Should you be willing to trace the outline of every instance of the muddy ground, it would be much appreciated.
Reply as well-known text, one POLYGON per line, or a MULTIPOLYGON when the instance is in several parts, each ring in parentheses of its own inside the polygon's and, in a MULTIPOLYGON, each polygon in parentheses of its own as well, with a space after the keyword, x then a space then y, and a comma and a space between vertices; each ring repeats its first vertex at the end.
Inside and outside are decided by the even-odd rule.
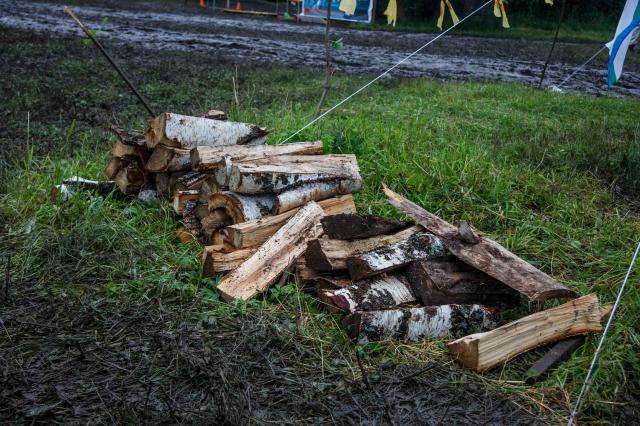
MULTIPOLYGON (((230 62, 281 65, 321 69, 324 61, 322 40, 323 26, 279 21, 272 19, 255 19, 205 11, 180 3, 143 3, 93 0, 76 2, 75 10, 91 28, 97 28, 100 38, 112 46, 124 46, 156 50, 160 56, 175 51, 212 53, 230 62)), ((451 36, 447 35, 394 70, 390 76, 410 77, 427 76, 449 80, 473 79, 537 84, 550 44, 545 41, 516 40, 451 36)), ((356 74, 378 74, 433 38, 435 34, 374 31, 348 28, 334 28, 332 34, 333 39, 343 38, 344 47, 333 54, 336 72, 356 74)), ((80 34, 77 26, 63 13, 61 3, 0 1, 0 25, 34 31, 52 36, 66 36, 80 34)), ((640 95, 640 62, 632 51, 624 76, 615 88, 609 91, 606 86, 606 53, 572 79, 562 88, 594 94, 640 95)), ((600 48, 599 44, 558 43, 545 83, 549 86, 558 84, 579 65, 600 48)))

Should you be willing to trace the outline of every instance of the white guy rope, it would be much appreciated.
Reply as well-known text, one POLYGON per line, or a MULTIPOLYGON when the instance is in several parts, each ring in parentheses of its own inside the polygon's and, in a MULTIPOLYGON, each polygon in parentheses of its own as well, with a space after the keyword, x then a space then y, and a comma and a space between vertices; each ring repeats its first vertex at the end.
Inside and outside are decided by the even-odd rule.
POLYGON ((488 5, 494 2, 494 0, 489 0, 463 18, 457 23, 447 29, 395 64, 381 74, 376 77, 342 100, 315 118, 298 130, 285 139, 277 143, 279 144, 285 143, 306 129, 314 124, 352 98, 386 75, 405 62, 420 52, 434 42, 445 35, 466 20, 488 5))
POLYGON ((572 73, 562 81, 559 85, 556 86, 552 86, 553 89, 554 87, 558 89, 562 88, 566 83, 578 73, 587 65, 597 57, 607 46, 603 45, 598 51, 585 62, 581 65, 572 73))
POLYGON ((586 391, 588 383, 591 377, 600 351, 606 338, 608 330, 613 321, 614 316, 621 300, 621 298, 634 266, 636 260, 640 251, 640 242, 636 249, 621 287, 618 292, 614 305, 607 322, 596 350, 579 395, 568 421, 567 426, 572 426, 575 420, 575 418, 578 412, 581 401, 586 391))

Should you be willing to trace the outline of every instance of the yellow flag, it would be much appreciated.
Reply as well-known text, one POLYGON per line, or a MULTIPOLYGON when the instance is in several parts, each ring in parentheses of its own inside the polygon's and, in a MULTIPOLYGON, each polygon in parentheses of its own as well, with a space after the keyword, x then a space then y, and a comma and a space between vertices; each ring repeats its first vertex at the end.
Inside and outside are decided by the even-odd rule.
POLYGON ((385 16, 386 14, 387 18, 388 25, 392 25, 395 27, 397 16, 397 0, 389 0, 389 2, 385 11, 384 10, 384 14, 385 16))
POLYGON ((339 6, 339 10, 343 11, 345 15, 353 15, 355 11, 356 7, 356 0, 341 0, 339 6))
POLYGON ((450 0, 445 0, 447 7, 452 18, 453 22, 454 25, 458 23, 459 21, 459 19, 456 14, 452 6, 449 1, 450 0))
POLYGON ((450 14, 454 25, 458 23, 459 19, 449 0, 440 0, 440 11, 437 23, 437 27, 441 32, 442 30, 443 23, 445 11, 445 2, 450 14))
POLYGON ((503 28, 510 28, 505 9, 503 0, 495 0, 494 3, 494 16, 499 18, 502 17, 502 24, 503 28))
POLYGON ((442 28, 445 10, 444 1, 442 0, 440 0, 440 11, 439 16, 437 22, 437 27, 441 32, 442 30, 442 28))
POLYGON ((545 3, 549 5, 552 5, 553 7, 554 2, 553 4, 553 0, 545 0, 545 3))

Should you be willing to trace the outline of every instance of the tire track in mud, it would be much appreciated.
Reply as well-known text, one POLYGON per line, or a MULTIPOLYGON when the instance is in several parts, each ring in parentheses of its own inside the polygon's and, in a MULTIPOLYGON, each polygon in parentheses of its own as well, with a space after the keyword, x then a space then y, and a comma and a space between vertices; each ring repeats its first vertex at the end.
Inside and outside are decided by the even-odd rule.
MULTIPOLYGON (((109 44, 119 46, 138 46, 149 50, 213 53, 233 62, 242 63, 247 61, 262 64, 322 69, 324 60, 322 38, 323 26, 205 14, 201 15, 194 14, 75 6, 75 10, 91 28, 97 28, 99 36, 109 44)), ((398 67, 390 75, 394 77, 416 77, 425 76, 447 80, 465 80, 469 79, 537 84, 543 63, 540 57, 545 55, 548 43, 544 42, 452 36, 443 39, 398 67), (515 52, 510 58, 506 52, 515 52)), ((333 37, 347 40, 344 47, 333 54, 336 71, 351 74, 378 74, 402 59, 410 52, 431 39, 434 35, 418 33, 403 33, 339 28, 333 30, 333 37)), ((77 36, 82 33, 66 15, 59 4, 0 0, 0 25, 62 37, 77 36)), ((618 85, 611 91, 606 88, 606 66, 588 68, 576 76, 567 84, 566 89, 597 95, 608 94, 640 96, 640 74, 631 66, 618 85)), ((597 49, 596 45, 559 43, 556 57, 578 62, 597 49)), ((572 72, 575 66, 560 62, 550 64, 546 81, 548 85, 557 84, 572 72)))

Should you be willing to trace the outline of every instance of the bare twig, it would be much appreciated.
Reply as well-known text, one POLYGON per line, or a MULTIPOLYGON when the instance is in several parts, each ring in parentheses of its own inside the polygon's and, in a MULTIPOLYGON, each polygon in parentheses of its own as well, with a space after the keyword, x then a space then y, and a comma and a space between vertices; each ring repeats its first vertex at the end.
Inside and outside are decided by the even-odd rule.
POLYGON ((315 117, 317 118, 320 114, 323 105, 327 94, 330 89, 330 82, 333 71, 331 64, 331 46, 329 38, 330 33, 331 19, 331 12, 332 0, 328 0, 327 9, 327 14, 326 21, 324 38, 325 52, 325 79, 322 94, 316 109, 315 117))
POLYGON ((359 368, 361 371, 363 382, 365 385, 367 389, 371 389, 371 386, 368 377, 367 373, 363 365, 359 354, 357 350, 357 348, 354 344, 354 350, 359 368))
POLYGON ((6 269, 4 287, 4 299, 7 303, 9 300, 10 278, 11 257, 10 253, 9 255, 7 255, 6 269))

